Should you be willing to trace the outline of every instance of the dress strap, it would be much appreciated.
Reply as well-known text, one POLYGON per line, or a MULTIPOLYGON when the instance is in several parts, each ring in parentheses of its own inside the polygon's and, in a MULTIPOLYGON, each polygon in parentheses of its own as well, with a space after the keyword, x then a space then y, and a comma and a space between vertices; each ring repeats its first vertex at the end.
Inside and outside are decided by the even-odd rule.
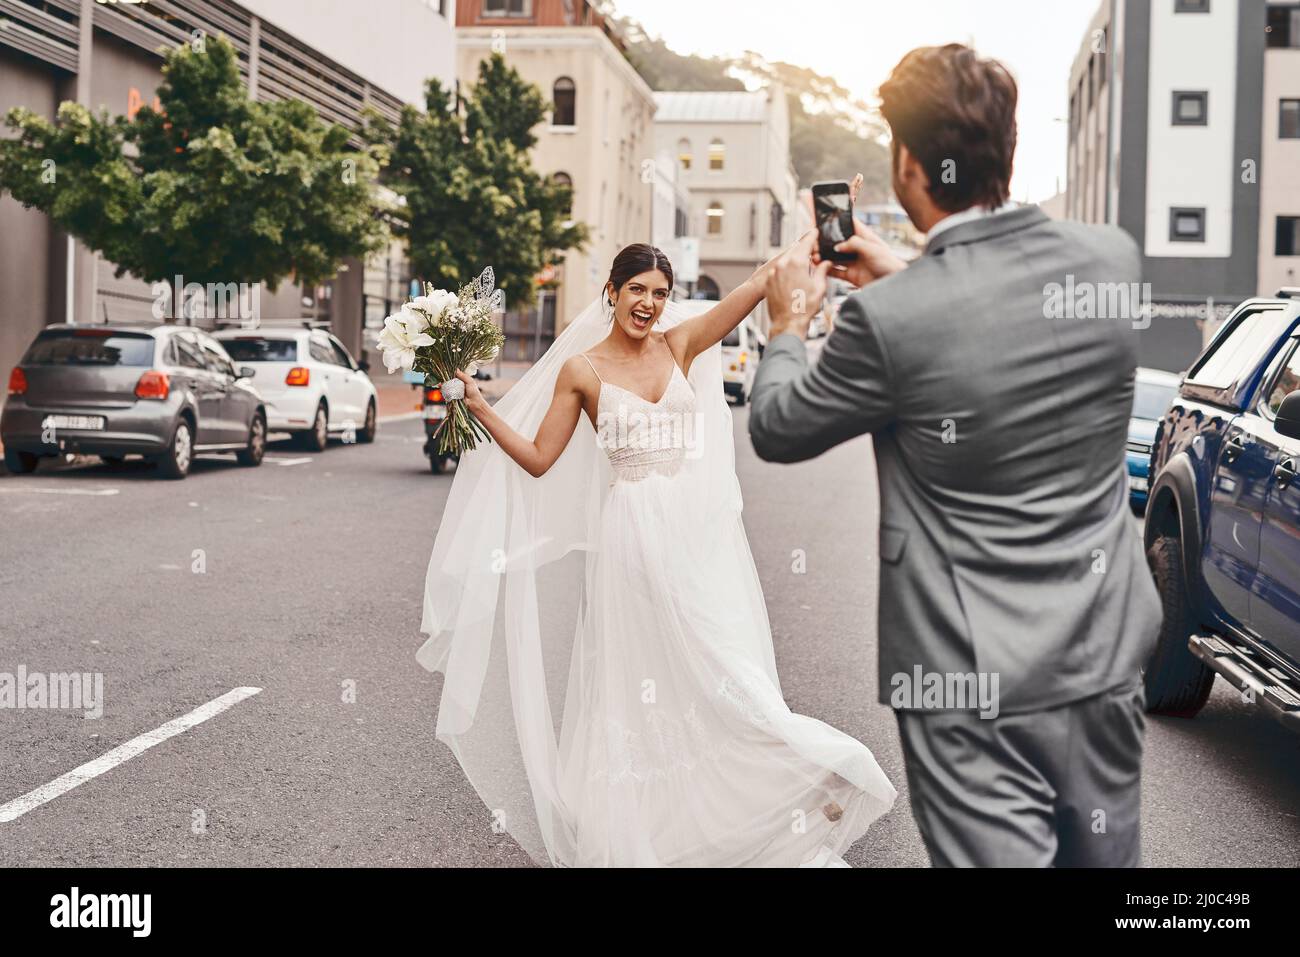
POLYGON ((586 353, 579 353, 586 360, 599 381, 603 383, 603 378, 599 374, 589 357, 586 353))

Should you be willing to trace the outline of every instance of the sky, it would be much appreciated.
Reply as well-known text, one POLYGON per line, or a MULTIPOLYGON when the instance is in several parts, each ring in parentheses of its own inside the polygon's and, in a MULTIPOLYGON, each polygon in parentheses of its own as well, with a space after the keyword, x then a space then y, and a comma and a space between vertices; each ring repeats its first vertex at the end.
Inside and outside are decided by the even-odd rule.
MULTIPOLYGON (((1018 144, 1012 188, 1013 199, 1037 202, 1049 197, 1065 186, 1069 70, 1100 0, 896 0, 890 4, 872 0, 700 0, 613 0, 617 13, 634 18, 678 53, 711 56, 739 54, 748 48, 770 60, 806 66, 832 78, 870 104, 876 102, 876 90, 903 55, 913 47, 954 42, 970 43, 983 55, 1000 59, 1015 75, 1019 85, 1018 144)), ((856 171, 845 171, 846 180, 856 171)))

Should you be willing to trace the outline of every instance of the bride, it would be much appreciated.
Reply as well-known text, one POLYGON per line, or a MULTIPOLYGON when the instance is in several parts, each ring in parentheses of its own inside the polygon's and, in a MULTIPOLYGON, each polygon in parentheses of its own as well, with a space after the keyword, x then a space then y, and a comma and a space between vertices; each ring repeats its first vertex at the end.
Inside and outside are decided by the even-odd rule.
POLYGON ((731 420, 721 384, 720 340, 761 302, 768 264, 708 311, 692 317, 670 299, 674 270, 663 252, 637 243, 618 253, 599 301, 586 309, 494 408, 463 371, 467 405, 496 442, 461 458, 429 565, 422 630, 430 636, 416 657, 445 676, 436 729, 491 812, 484 825, 509 834, 538 862, 566 866, 845 866, 839 855, 893 804, 896 792, 866 746, 821 721, 790 712, 781 695, 763 596, 742 523, 731 420))

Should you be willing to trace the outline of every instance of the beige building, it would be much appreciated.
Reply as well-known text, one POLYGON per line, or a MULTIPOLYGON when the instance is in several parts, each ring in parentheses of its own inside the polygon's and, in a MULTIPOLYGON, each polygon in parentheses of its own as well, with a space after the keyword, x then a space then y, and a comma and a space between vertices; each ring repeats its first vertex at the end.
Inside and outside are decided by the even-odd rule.
POLYGON ((698 298, 721 298, 746 279, 755 269, 794 238, 797 182, 790 157, 788 112, 784 90, 778 86, 754 92, 666 92, 654 94, 659 106, 655 119, 655 147, 676 158, 678 181, 689 197, 686 232, 699 238, 699 278, 693 291, 698 298))
POLYGON ((512 309, 507 319, 505 359, 534 359, 578 312, 594 300, 605 283, 614 256, 625 244, 651 241, 651 211, 654 191, 652 137, 655 106, 652 92, 600 26, 481 26, 458 28, 458 77, 463 87, 476 81, 479 62, 498 50, 524 79, 538 86, 555 107, 545 123, 534 131, 539 138, 532 157, 538 171, 567 181, 573 188, 573 218, 588 224, 591 238, 585 250, 569 252, 557 271, 557 288, 543 290, 535 307, 521 315, 512 309))

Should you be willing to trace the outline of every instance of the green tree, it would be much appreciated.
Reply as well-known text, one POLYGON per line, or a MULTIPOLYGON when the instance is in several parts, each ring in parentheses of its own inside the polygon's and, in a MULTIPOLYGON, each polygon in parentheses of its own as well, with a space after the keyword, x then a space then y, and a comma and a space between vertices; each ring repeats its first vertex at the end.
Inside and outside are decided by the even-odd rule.
POLYGON ((426 111, 407 105, 396 128, 371 114, 369 140, 388 149, 391 160, 382 181, 404 200, 395 210, 396 231, 407 239, 412 270, 420 278, 442 288, 456 289, 490 265, 511 309, 535 302, 535 278, 544 266, 555 262, 566 250, 581 247, 589 237, 586 225, 568 220, 571 190, 539 174, 532 166, 528 153, 537 140, 531 131, 544 119, 548 105, 541 92, 496 54, 480 63, 477 82, 460 104, 433 78, 426 85, 426 111))
POLYGON ((299 101, 252 102, 239 76, 236 50, 224 37, 182 45, 166 54, 157 112, 145 106, 131 119, 94 113, 75 103, 63 102, 54 123, 23 108, 11 109, 6 120, 18 137, 0 141, 0 187, 26 206, 38 208, 60 226, 115 264, 118 276, 127 272, 152 283, 182 275, 187 283, 266 282, 273 287, 290 274, 307 285, 330 279, 346 257, 363 256, 383 243, 387 228, 375 211, 375 185, 382 156, 379 148, 353 149, 347 128, 322 122, 311 107, 299 101))

